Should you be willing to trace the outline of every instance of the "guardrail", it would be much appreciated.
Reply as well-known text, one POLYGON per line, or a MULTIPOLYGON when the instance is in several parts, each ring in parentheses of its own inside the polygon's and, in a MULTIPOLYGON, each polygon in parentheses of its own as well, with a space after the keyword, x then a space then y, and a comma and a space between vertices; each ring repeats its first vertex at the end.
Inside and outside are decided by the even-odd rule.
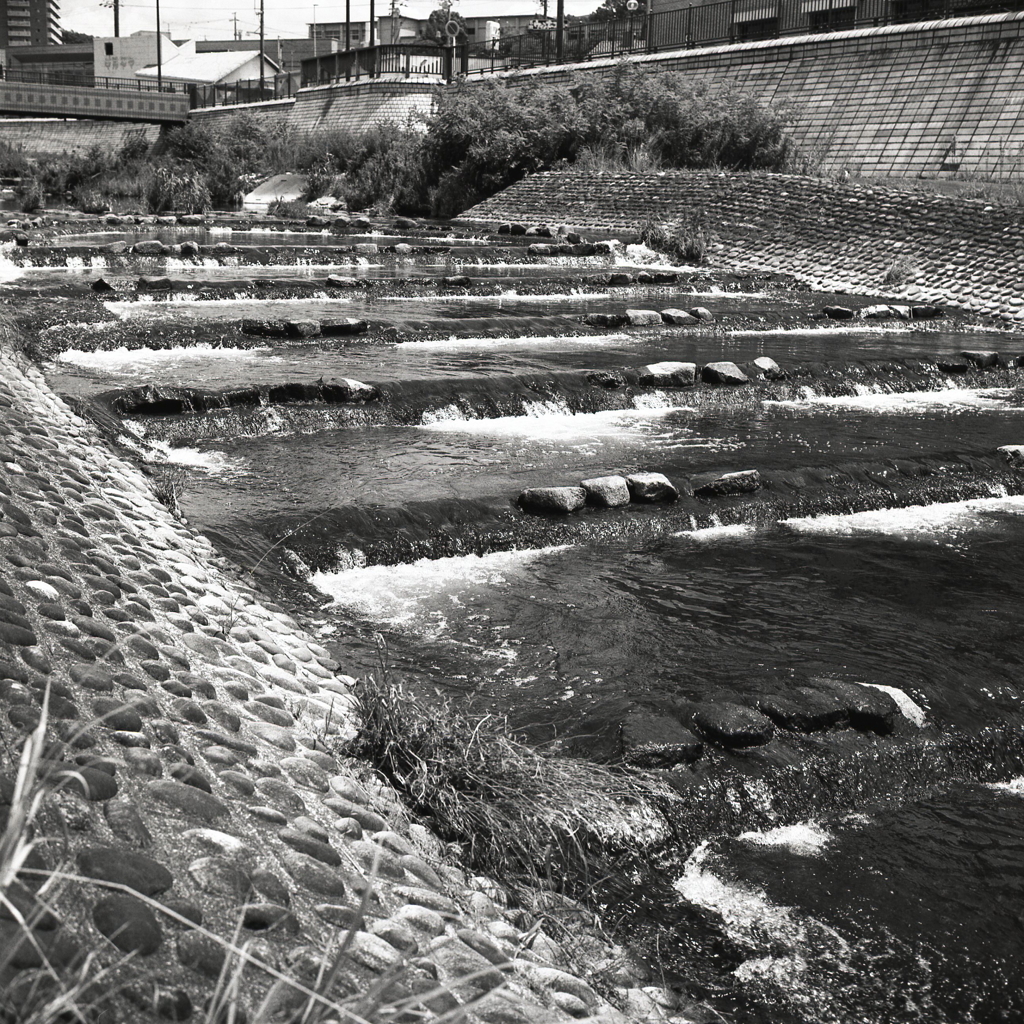
POLYGON ((190 97, 190 109, 197 109, 253 103, 292 98, 297 94, 299 87, 299 79, 297 74, 280 74, 273 76, 266 76, 263 80, 255 79, 210 85, 192 85, 187 87, 190 97))
POLYGON ((429 43, 419 44, 387 44, 335 52, 301 61, 301 83, 302 87, 357 81, 363 78, 376 78, 382 75, 395 75, 408 78, 414 75, 426 75, 441 81, 449 81, 456 75, 469 71, 468 46, 444 47, 429 43))
POLYGON ((37 85, 46 85, 97 88, 134 92, 187 93, 190 87, 184 83, 165 82, 159 87, 157 83, 132 79, 101 77, 83 73, 50 71, 29 71, 18 68, 0 68, 0 81, 37 85))
POLYGON ((520 35, 502 38, 486 49, 475 47, 469 52, 469 74, 560 63, 586 61, 634 53, 716 45, 947 18, 1008 12, 1024 9, 1022 0, 893 0, 718 0, 707 4, 695 4, 650 14, 639 13, 605 21, 567 21, 559 38, 558 29, 536 29, 520 35))

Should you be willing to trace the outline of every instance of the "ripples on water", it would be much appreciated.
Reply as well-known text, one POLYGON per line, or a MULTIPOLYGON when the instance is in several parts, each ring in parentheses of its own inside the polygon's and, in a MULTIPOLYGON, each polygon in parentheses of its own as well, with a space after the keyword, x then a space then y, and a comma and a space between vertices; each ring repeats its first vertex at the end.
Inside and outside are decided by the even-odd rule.
MULTIPOLYGON (((699 408, 686 391, 639 394, 624 407, 572 414, 565 396, 537 392, 537 379, 563 370, 616 368, 666 360, 748 359, 763 353, 801 363, 923 355, 997 346, 990 335, 843 328, 688 333, 678 330, 589 333, 574 317, 624 306, 608 296, 525 296, 511 292, 493 299, 300 299, 107 303, 117 321, 52 328, 78 338, 114 339, 112 352, 72 346, 49 371, 56 388, 77 398, 144 383, 222 388, 352 378, 393 387, 389 401, 420 404, 409 422, 337 422, 316 408, 298 419, 271 405, 242 414, 136 418, 151 459, 191 473, 181 500, 190 519, 216 537, 265 546, 310 533, 326 563, 310 576, 326 606, 313 625, 354 673, 376 666, 378 633, 384 634, 396 673, 431 694, 436 686, 476 711, 501 712, 539 741, 555 738, 602 758, 617 751, 619 723, 631 708, 662 710, 711 696, 748 703, 822 677, 880 687, 897 698, 908 722, 896 745, 852 733, 833 746, 819 736, 741 755, 717 755, 686 777, 698 794, 664 874, 677 886, 648 912, 668 923, 691 922, 676 899, 704 909, 724 928, 738 952, 726 966, 734 1018, 755 1024, 984 1024, 1024 1020, 1019 968, 1024 948, 1024 786, 1021 759, 1024 562, 1024 499, 1002 494, 994 449, 1024 439, 1023 410, 1014 391, 949 386, 899 395, 867 383, 838 398, 809 389, 796 401, 699 408), (693 523, 662 508, 603 513, 602 523, 658 521, 661 529, 633 536, 624 528, 556 545, 512 508, 520 488, 648 468, 678 476, 756 467, 777 483, 767 499, 808 505, 803 513, 693 523), (244 346, 236 321, 245 316, 315 316, 341 313, 397 326, 400 342, 244 346), (902 484, 890 470, 910 459, 924 480, 969 468, 972 499, 879 510, 902 484), (458 555, 483 523, 505 548, 458 555), (436 539, 435 556, 382 564, 381 551, 416 551, 436 539), (136 331, 131 345, 159 332, 164 352, 120 346, 124 330, 136 331), (819 498, 845 485, 838 508, 819 498), (466 399, 492 402, 485 417, 466 399)), ((628 299, 631 306, 693 303, 767 317, 825 297, 675 293, 674 299, 628 299)), ((57 292, 91 270, 11 272, 57 292)), ((203 267, 172 272, 233 282, 267 269, 203 267)), ((480 276, 538 276, 542 268, 468 267, 480 276)), ((273 270, 301 281, 332 263, 323 253, 315 265, 273 270)))

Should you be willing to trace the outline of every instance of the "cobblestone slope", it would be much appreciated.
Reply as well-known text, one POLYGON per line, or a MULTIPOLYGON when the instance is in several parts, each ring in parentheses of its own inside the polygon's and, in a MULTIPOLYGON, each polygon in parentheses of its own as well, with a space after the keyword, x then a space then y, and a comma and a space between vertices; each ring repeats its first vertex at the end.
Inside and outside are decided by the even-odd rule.
POLYGON ((861 186, 799 176, 673 171, 650 175, 549 172, 532 176, 465 212, 458 223, 492 226, 514 221, 526 226, 565 224, 582 231, 633 236, 647 217, 671 222, 701 212, 716 240, 712 259, 735 268, 785 272, 814 287, 954 305, 1016 324, 1024 320, 1024 278, 1020 266, 1024 247, 1024 209, 990 205, 984 201, 861 186))
MULTIPOLYGON (((230 956, 225 943, 241 944, 259 965, 246 968, 238 998, 249 1013, 270 993, 269 1009, 257 1019, 287 1021, 304 996, 274 981, 286 976, 313 988, 320 965, 343 949, 334 995, 354 998, 379 985, 389 1001, 422 997, 418 1020, 467 1007, 466 1021, 539 1022, 591 1017, 610 1022, 625 1019, 572 970, 568 953, 523 912, 506 912, 500 887, 447 864, 441 842, 408 816, 395 793, 362 765, 335 757, 336 741, 354 729, 348 676, 289 616, 239 581, 206 540, 179 522, 154 497, 146 477, 103 447, 97 433, 50 392, 37 368, 15 350, 10 335, 0 342, 0 732, 5 764, 0 770, 0 823, 11 815, 18 748, 39 720, 47 686, 52 740, 40 770, 52 789, 39 818, 39 843, 0 907, 0 1000, 15 1006, 31 1002, 31 985, 96 954, 91 971, 133 953, 102 985, 108 1021, 198 1018, 230 956), (75 877, 40 891, 46 872, 55 868, 75 877)), ((582 931, 590 966, 613 963, 614 947, 582 931)))

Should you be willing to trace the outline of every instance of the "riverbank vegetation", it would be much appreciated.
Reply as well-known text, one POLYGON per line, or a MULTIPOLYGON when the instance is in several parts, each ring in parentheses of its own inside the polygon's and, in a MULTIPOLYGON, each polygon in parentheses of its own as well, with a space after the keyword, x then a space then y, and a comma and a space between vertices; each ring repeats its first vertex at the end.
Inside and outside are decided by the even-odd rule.
POLYGON ((782 171, 788 169, 795 152, 786 131, 791 109, 738 89, 720 89, 677 73, 622 64, 612 77, 580 72, 566 84, 496 81, 438 89, 432 114, 419 123, 379 125, 360 133, 334 131, 308 134, 262 125, 255 114, 241 113, 215 128, 199 118, 167 133, 150 153, 143 137, 132 137, 118 153, 98 150, 31 163, 14 148, 0 144, 0 176, 22 178, 25 213, 40 207, 46 193, 66 198, 88 213, 127 203, 150 212, 198 212, 213 208, 233 208, 256 181, 278 172, 299 171, 308 175, 306 201, 332 194, 353 210, 450 217, 532 172, 569 168, 652 171, 673 168, 782 171))

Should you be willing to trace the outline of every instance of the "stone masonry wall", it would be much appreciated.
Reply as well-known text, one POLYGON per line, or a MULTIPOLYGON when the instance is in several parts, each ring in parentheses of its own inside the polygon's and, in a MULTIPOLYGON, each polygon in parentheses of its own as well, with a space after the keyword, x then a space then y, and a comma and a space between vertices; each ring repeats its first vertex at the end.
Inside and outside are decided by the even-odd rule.
MULTIPOLYGON (((769 100, 792 103, 795 111, 791 134, 807 158, 823 169, 843 169, 861 175, 1021 177, 1024 165, 1024 11, 1005 14, 805 36, 631 56, 628 62, 674 70, 724 86, 736 86, 769 100)), ((566 81, 574 71, 611 72, 619 62, 606 60, 519 72, 511 81, 566 81)))
POLYGON ((652 175, 551 172, 531 176, 464 213, 458 222, 493 226, 505 222, 559 225, 610 235, 632 236, 646 217, 672 222, 702 212, 715 237, 713 260, 738 268, 787 272, 814 287, 956 305, 1013 323, 1024 322, 1024 210, 980 201, 786 175, 730 175, 707 172, 666 172, 652 175), (903 278, 900 284, 885 283, 891 273, 903 278))
POLYGON ((0 119, 0 140, 30 156, 37 157, 84 153, 94 146, 100 147, 103 151, 117 153, 131 137, 141 134, 151 146, 160 135, 160 126, 155 124, 80 120, 0 119))
POLYGON ((244 110, 253 114, 269 127, 283 125, 298 132, 339 131, 363 131, 373 126, 388 122, 403 124, 420 114, 429 113, 436 81, 428 80, 419 81, 414 79, 393 81, 385 79, 320 86, 301 90, 294 100, 192 111, 192 118, 215 123, 244 110))
MULTIPOLYGON (((273 970, 313 986, 319 965, 353 928, 339 974, 339 993, 365 993, 398 965, 405 965, 394 997, 422 995, 436 1013, 472 1002, 465 1020, 532 1024, 590 1017, 610 1023, 625 1020, 572 971, 563 948, 523 914, 506 913, 500 888, 451 866, 437 837, 412 822, 395 793, 366 767, 330 753, 333 741, 354 729, 349 677, 284 611, 265 601, 214 553, 211 543, 174 518, 154 496, 147 478, 104 446, 95 430, 51 393, 38 369, 15 350, 9 334, 0 341, 0 751, 0 825, 9 817, 19 747, 38 722, 47 686, 51 741, 40 773, 54 789, 39 815, 41 843, 25 863, 32 872, 60 868, 78 877, 38 897, 41 875, 22 872, 0 908, 0 1003, 30 1000, 33 970, 46 960, 58 971, 89 951, 99 958, 92 971, 133 951, 136 957, 103 980, 103 994, 128 996, 98 1020, 184 1020, 209 997, 225 959, 225 941, 241 942, 262 967, 247 968, 238 998, 251 1011, 270 988, 273 970), (33 921, 31 940, 9 906, 33 921)), ((295 993, 278 986, 264 1020, 288 1020, 295 993)), ((597 960, 613 950, 595 937, 597 960)))

